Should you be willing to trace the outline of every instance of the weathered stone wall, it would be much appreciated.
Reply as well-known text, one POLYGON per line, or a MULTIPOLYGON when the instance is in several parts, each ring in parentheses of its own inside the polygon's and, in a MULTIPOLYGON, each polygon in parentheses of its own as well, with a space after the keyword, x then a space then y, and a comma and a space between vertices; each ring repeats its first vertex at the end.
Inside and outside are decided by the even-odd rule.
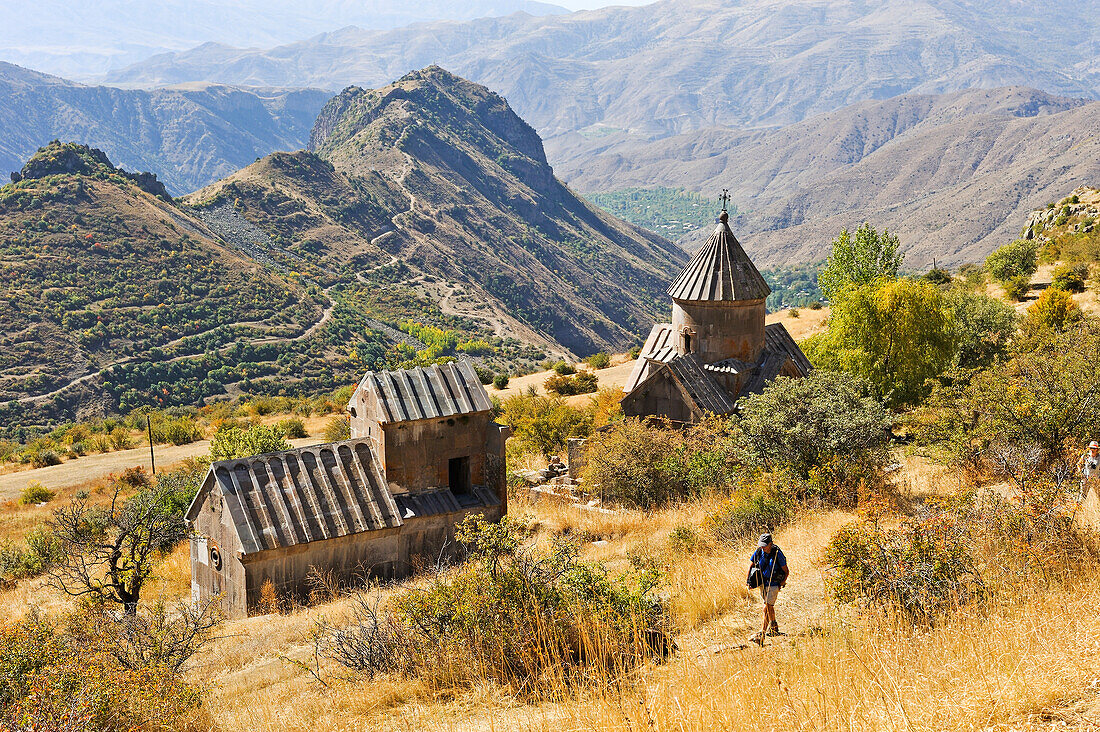
POLYGON ((625 416, 644 417, 656 415, 678 422, 698 422, 704 415, 696 413, 694 404, 683 392, 679 385, 666 368, 650 379, 646 389, 633 391, 625 396, 621 403, 625 416))
POLYGON ((765 345, 764 331, 766 314, 765 300, 726 302, 693 302, 674 300, 673 311, 673 327, 677 340, 677 351, 684 354, 683 331, 693 332, 691 352, 696 353, 703 363, 712 363, 730 358, 735 358, 751 363, 757 360, 765 345))
POLYGON ((484 514, 488 520, 499 521, 502 515, 502 507, 488 507, 447 514, 410 519, 401 527, 367 532, 258 553, 247 558, 244 568, 246 579, 246 600, 226 608, 231 617, 240 617, 259 608, 262 585, 270 580, 278 596, 304 602, 308 601, 311 589, 310 576, 314 568, 331 573, 342 583, 358 583, 369 577, 399 579, 430 566, 441 559, 447 560, 457 556, 459 548, 454 539, 455 528, 467 515, 484 514))
POLYGON ((471 485, 486 485, 486 449, 489 425, 489 413, 444 418, 384 425, 381 458, 387 481, 412 492, 438 487, 447 487, 449 483, 448 463, 451 458, 469 457, 471 485))
POLYGON ((191 570, 192 574, 191 591, 193 601, 200 602, 219 596, 222 609, 228 614, 235 617, 243 613, 246 595, 245 570, 240 558, 241 547, 231 515, 227 509, 220 489, 214 484, 193 523, 195 536, 191 539, 191 570))

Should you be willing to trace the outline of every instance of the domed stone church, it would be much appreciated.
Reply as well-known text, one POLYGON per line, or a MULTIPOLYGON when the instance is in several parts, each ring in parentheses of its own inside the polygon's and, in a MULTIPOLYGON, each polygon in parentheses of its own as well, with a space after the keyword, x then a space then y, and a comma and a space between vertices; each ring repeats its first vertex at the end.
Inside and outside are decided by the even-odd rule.
POLYGON ((707 414, 730 414, 740 396, 758 392, 778 376, 803 377, 812 369, 808 360, 781 322, 765 326, 765 302, 771 290, 728 226, 728 214, 723 209, 714 233, 667 290, 673 301, 672 322, 656 324, 650 332, 626 387, 622 406, 627 416, 656 416, 683 423, 700 422, 707 414))

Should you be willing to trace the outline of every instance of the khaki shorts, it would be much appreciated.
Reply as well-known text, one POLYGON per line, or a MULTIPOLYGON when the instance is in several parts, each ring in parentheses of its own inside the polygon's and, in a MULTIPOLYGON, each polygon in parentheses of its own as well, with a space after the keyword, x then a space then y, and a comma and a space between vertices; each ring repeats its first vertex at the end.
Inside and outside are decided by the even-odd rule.
POLYGON ((761 586, 762 598, 765 604, 770 605, 775 605, 780 589, 779 585, 761 586))

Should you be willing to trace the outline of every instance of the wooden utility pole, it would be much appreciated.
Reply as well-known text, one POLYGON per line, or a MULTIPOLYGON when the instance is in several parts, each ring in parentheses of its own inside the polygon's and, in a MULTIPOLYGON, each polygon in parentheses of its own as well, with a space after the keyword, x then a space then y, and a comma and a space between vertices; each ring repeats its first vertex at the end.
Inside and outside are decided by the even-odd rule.
POLYGON ((152 433, 150 416, 147 412, 146 418, 147 424, 147 432, 149 444, 152 475, 156 475, 152 433))

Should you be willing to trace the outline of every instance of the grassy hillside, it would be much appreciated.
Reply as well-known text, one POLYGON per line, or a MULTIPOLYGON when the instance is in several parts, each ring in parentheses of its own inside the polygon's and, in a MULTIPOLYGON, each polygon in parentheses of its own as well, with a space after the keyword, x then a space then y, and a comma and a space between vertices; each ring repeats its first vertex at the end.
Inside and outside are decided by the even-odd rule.
MULTIPOLYGON (((217 375, 220 350, 230 346, 247 351, 254 342, 297 338, 321 318, 324 299, 291 278, 274 273, 225 246, 200 223, 180 211, 149 179, 120 172, 99 151, 71 144, 53 144, 40 151, 25 166, 23 180, 0 188, 0 276, 4 283, 0 313, 0 398, 15 409, 49 406, 54 393, 96 378, 101 370, 109 370, 104 386, 114 407, 125 409, 150 400, 166 403, 188 402, 221 391, 243 375, 238 371, 217 375), (203 353, 205 367, 177 380, 180 358, 203 353), (164 380, 163 394, 135 393, 164 380), (163 371, 165 378, 137 375, 142 369, 163 371)), ((95 397, 82 408, 103 408, 95 397)))

